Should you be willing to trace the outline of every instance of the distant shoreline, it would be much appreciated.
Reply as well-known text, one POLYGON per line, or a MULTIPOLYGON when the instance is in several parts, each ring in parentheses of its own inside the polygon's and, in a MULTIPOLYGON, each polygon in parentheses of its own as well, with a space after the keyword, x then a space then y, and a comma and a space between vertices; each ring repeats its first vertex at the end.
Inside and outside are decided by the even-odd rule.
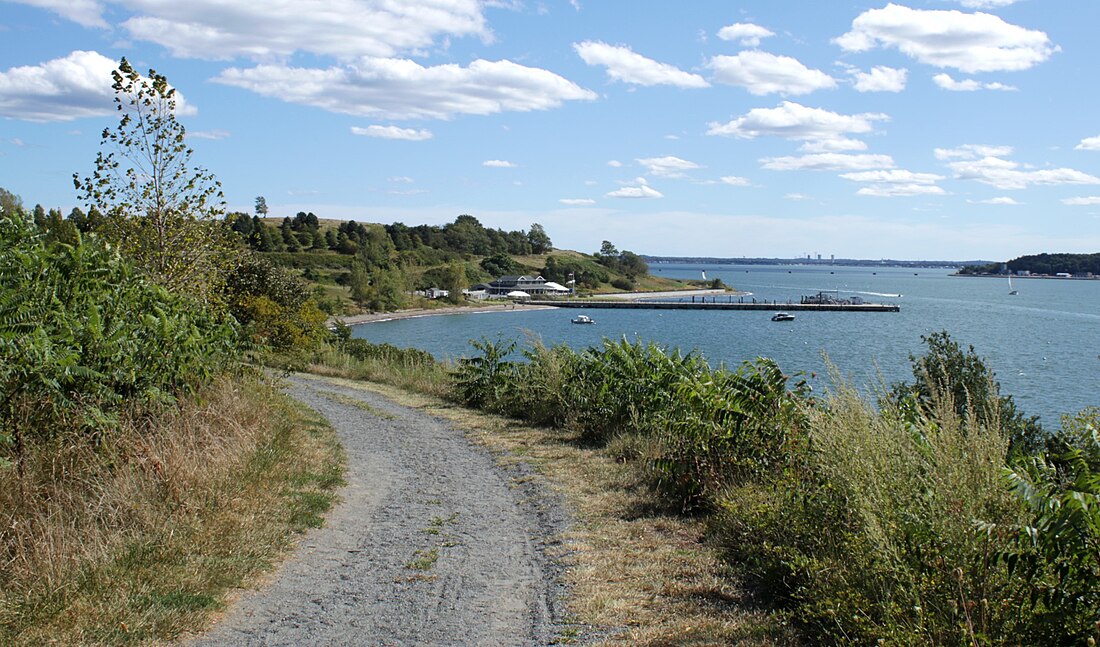
MULTIPOLYGON (((1058 280, 1081 281, 1087 281, 1100 280, 1100 276, 1084 277, 1064 276, 1042 275, 1010 275, 1014 280, 1027 280, 1031 279, 1042 280, 1058 280)), ((956 272, 949 275, 953 277, 974 278, 996 278, 1003 279, 1009 276, 1009 274, 965 274, 956 272)))
MULTIPOLYGON (((504 301, 491 304, 449 306, 437 308, 423 308, 402 310, 384 313, 368 313, 343 317, 334 317, 329 320, 330 326, 340 322, 350 326, 426 317, 465 314, 501 313, 553 309, 552 305, 526 305, 521 302, 504 301)), ((677 291, 620 293, 595 295, 594 299, 634 300, 656 298, 726 294, 738 295, 743 293, 735 291, 731 292, 720 289, 698 289, 677 291)))

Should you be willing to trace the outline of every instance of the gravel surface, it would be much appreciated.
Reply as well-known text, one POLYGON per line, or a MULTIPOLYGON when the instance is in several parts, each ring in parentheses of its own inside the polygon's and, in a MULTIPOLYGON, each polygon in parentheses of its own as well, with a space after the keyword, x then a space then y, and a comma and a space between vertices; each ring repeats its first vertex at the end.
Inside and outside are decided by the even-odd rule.
POLYGON ((342 500, 328 514, 323 528, 305 534, 296 551, 260 591, 245 594, 214 629, 191 645, 540 645, 551 644, 562 629, 564 590, 560 583, 561 565, 547 553, 561 553, 557 539, 567 523, 560 503, 531 477, 529 468, 500 468, 487 451, 472 444, 447 422, 395 404, 374 393, 309 376, 290 376, 287 392, 325 416, 338 433, 348 455, 347 486, 340 491, 342 500))

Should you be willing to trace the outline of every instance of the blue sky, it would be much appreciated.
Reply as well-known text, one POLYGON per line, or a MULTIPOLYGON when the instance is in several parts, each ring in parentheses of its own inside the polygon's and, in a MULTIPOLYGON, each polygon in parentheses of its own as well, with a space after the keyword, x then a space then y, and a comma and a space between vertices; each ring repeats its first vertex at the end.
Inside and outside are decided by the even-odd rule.
POLYGON ((229 209, 249 211, 261 194, 275 217, 308 210, 327 218, 440 225, 468 212, 488 226, 519 230, 541 222, 558 247, 595 251, 606 238, 623 250, 666 255, 974 259, 1005 260, 1028 252, 1100 252, 1100 42, 1100 3, 1093 0, 995 0, 663 2, 413 0, 0 0, 0 185, 34 203, 67 211, 78 204, 70 177, 90 172, 103 128, 115 124, 109 73, 123 55, 139 69, 163 73, 185 98, 181 114, 198 162, 222 181, 229 209))

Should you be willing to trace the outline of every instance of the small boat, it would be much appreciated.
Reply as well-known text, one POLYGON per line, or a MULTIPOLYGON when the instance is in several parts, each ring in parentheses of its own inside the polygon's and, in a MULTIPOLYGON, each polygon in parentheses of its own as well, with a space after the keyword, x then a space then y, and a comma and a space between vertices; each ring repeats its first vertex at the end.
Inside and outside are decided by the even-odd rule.
POLYGON ((794 315, 790 314, 786 312, 779 312, 772 316, 771 320, 779 322, 786 321, 792 321, 795 319, 794 315))
POLYGON ((1012 277, 1010 273, 1008 277, 1009 289, 1009 295, 1018 295, 1018 290, 1014 289, 1012 283, 1012 277))
POLYGON ((595 324, 595 320, 591 318, 586 315, 581 314, 570 320, 572 324, 595 324))

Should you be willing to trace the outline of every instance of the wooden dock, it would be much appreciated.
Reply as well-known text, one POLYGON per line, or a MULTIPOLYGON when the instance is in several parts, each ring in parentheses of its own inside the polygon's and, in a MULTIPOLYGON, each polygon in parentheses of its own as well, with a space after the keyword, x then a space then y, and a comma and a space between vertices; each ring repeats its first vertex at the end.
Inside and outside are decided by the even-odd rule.
POLYGON ((704 299, 697 301, 647 301, 639 300, 621 301, 577 299, 573 300, 529 300, 522 302, 527 305, 566 308, 605 309, 702 310, 781 311, 854 312, 900 312, 900 306, 896 304, 877 304, 871 303, 849 304, 814 304, 768 301, 751 302, 735 301, 722 301, 717 297, 710 300, 704 299))

